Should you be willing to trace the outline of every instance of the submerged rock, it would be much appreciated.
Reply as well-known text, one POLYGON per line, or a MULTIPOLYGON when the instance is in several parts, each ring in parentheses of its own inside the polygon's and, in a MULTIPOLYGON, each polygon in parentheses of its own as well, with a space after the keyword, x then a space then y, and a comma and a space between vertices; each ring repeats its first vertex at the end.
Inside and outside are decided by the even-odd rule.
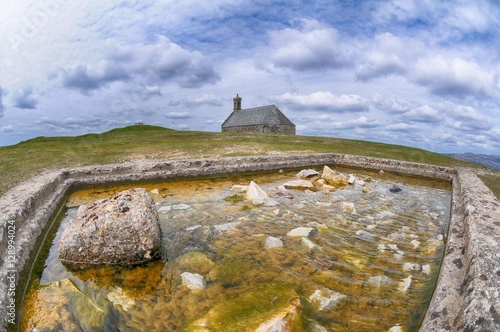
POLYGON ((271 332, 288 332, 303 331, 302 316, 303 309, 300 302, 300 298, 295 291, 290 285, 280 282, 270 281, 272 282, 258 285, 254 288, 219 302, 201 317, 196 320, 184 329, 187 331, 248 331, 271 332))
POLYGON ((303 246, 310 251, 311 251, 317 248, 319 249, 319 247, 314 243, 305 237, 302 237, 301 240, 303 246))
POLYGON ((217 225, 214 226, 213 235, 220 235, 223 233, 227 232, 228 230, 236 228, 237 226, 241 224, 241 222, 230 222, 228 223, 217 225))
POLYGON ((347 297, 347 295, 335 292, 331 290, 327 289, 328 290, 316 290, 309 298, 309 300, 318 311, 321 311, 333 308, 335 306, 343 299, 347 297))
POLYGON ((80 206, 77 213, 76 219, 71 221, 63 233, 60 241, 58 254, 61 261, 74 267, 83 268, 93 265, 108 264, 131 265, 141 264, 159 256, 161 249, 161 230, 153 199, 145 189, 137 188, 120 192, 108 199, 100 200, 90 204, 80 206))
POLYGON ((36 308, 30 311, 30 324, 32 327, 31 331, 95 331, 100 330, 106 313, 105 310, 107 302, 104 295, 94 298, 89 297, 80 290, 74 282, 69 279, 64 279, 41 288, 35 295, 29 293, 25 299, 25 306, 36 308))
POLYGON ((183 255, 177 259, 179 267, 182 269, 192 271, 198 273, 204 274, 208 273, 214 264, 214 262, 207 257, 204 253, 198 251, 194 252, 190 252, 183 255))
POLYGON ((380 275, 378 276, 374 276, 370 277, 366 283, 366 285, 374 288, 378 289, 382 286, 390 285, 392 283, 392 279, 391 278, 384 275, 380 275))
POLYGON ((190 289, 193 290, 204 290, 206 287, 206 282, 204 277, 199 274, 195 273, 185 272, 181 274, 182 279, 182 283, 190 289))
POLYGON ((404 279, 403 280, 403 281, 399 283, 398 288, 401 292, 406 292, 409 288, 411 284, 412 280, 412 276, 411 275, 404 279))
POLYGON ((274 188, 270 188, 267 192, 267 193, 270 197, 285 198, 290 198, 290 199, 294 198, 294 194, 293 196, 292 192, 288 191, 285 186, 281 186, 274 188))
POLYGON ((280 239, 275 237, 270 236, 266 238, 265 244, 266 248, 270 248, 283 247, 283 243, 280 239))
POLYGON ((124 311, 128 311, 130 309, 135 307, 136 303, 135 299, 130 297, 126 292, 124 292, 122 288, 118 287, 111 289, 107 295, 108 300, 116 306, 120 306, 124 311))
POLYGON ((300 303, 300 297, 295 297, 289 301, 289 305, 278 312, 274 317, 263 323, 254 331, 257 332, 287 332, 298 331, 299 328, 301 328, 302 314, 302 307, 300 303))
POLYGON ((396 186, 394 186, 388 190, 392 193, 398 193, 402 191, 403 189, 400 188, 396 186))
POLYGON ((349 202, 343 202, 342 204, 342 208, 343 212, 351 214, 356 214, 356 210, 354 204, 355 203, 349 202))
POLYGON ((287 236, 294 237, 305 237, 309 236, 309 235, 313 229, 314 228, 308 227, 299 227, 292 230, 287 233, 287 236))

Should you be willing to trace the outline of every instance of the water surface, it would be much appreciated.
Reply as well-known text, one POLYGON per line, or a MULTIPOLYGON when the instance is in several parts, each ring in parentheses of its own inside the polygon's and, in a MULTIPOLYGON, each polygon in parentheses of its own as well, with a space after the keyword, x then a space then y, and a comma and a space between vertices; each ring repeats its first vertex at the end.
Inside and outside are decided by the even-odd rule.
POLYGON ((277 204, 273 206, 255 206, 241 198, 245 194, 231 188, 235 185, 248 185, 252 179, 266 191, 296 178, 293 171, 199 180, 171 182, 144 185, 155 199, 162 227, 164 258, 135 268, 99 267, 82 271, 70 271, 57 258, 58 241, 65 227, 76 214, 77 207, 134 186, 82 190, 71 196, 49 251, 43 259, 45 267, 40 275, 33 276, 34 280, 24 301, 21 330, 56 331, 254 331, 262 324, 292 305, 301 307, 296 331, 417 331, 430 300, 439 270, 450 215, 451 186, 447 183, 387 174, 381 175, 358 169, 341 169, 347 173, 354 173, 357 179, 355 184, 331 193, 291 190, 292 198, 274 198, 277 204), (196 273, 206 278, 205 290, 192 290, 182 284, 182 272, 196 273), (308 237, 293 237, 286 234, 299 227, 312 228, 308 237), (267 248, 268 237, 280 239, 283 247, 267 248), (362 181, 372 191, 362 193, 362 181), (395 186, 403 190, 396 193, 390 192, 395 186))

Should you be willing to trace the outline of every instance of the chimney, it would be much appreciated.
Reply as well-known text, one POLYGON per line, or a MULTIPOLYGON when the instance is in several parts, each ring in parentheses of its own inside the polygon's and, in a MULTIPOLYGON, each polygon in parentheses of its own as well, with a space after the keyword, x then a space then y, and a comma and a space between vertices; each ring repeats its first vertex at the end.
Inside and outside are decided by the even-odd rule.
POLYGON ((233 112, 240 111, 241 109, 241 103, 242 99, 237 93, 237 96, 234 98, 233 99, 234 108, 233 106, 233 112))

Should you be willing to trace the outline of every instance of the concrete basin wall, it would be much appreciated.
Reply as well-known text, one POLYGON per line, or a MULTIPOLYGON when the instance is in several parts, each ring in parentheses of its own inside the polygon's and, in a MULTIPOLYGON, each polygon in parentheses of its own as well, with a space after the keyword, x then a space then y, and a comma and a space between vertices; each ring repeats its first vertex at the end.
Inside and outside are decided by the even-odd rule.
MULTIPOLYGON (((314 166, 331 165, 348 166, 387 171, 451 181, 453 185, 452 213, 445 255, 435 292, 420 331, 500 331, 500 204, 488 188, 472 173, 466 170, 384 159, 338 154, 301 154, 240 157, 153 162, 137 162, 56 170, 43 173, 15 187, 0 198, 0 309, 0 331, 5 330, 13 323, 19 323, 16 318, 12 319, 12 300, 23 291, 18 284, 20 274, 26 269, 37 250, 36 240, 41 236, 51 218, 62 203, 65 196, 74 188, 81 185, 103 185, 123 182, 146 181, 203 177, 314 166)), ((15 303, 17 311, 21 303, 15 303)))

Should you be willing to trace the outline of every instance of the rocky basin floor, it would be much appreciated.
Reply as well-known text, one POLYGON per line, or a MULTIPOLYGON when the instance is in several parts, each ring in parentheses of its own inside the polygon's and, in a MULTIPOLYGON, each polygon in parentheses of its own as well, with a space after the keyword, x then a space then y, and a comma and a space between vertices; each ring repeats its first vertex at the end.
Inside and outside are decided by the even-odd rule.
POLYGON ((111 196, 122 188, 82 191, 73 195, 68 202, 68 208, 44 262, 45 269, 32 285, 24 301, 22 330, 53 331, 99 331, 103 330, 144 331, 409 331, 417 330, 432 295, 445 242, 450 210, 451 190, 448 184, 421 179, 398 177, 356 170, 342 170, 348 182, 339 188, 321 180, 322 169, 318 169, 316 174, 303 175, 301 180, 294 172, 286 172, 206 180, 176 182, 146 185, 148 192, 154 197, 163 233, 163 259, 133 268, 99 267, 79 271, 66 269, 57 258, 58 241, 69 220, 75 216, 78 205, 111 196), (262 192, 266 195, 257 199, 248 196, 249 191, 262 192))

